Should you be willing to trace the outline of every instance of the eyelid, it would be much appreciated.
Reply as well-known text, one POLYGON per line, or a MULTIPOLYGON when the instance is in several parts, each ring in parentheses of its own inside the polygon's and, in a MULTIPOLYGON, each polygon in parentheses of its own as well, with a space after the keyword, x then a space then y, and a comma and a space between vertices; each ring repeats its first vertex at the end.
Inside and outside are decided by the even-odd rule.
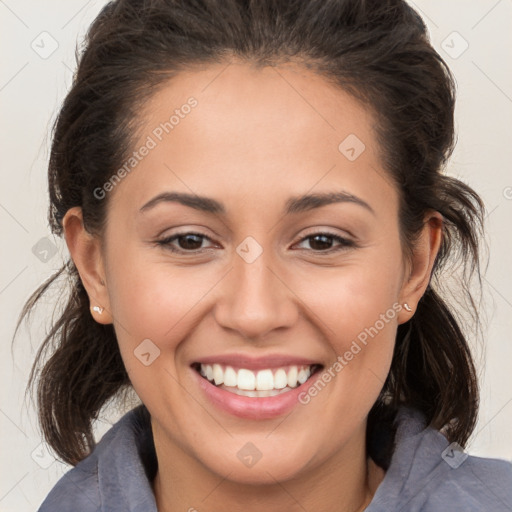
POLYGON ((349 232, 345 230, 341 232, 335 232, 332 228, 326 227, 322 227, 314 226, 316 227, 306 229, 306 232, 301 234, 299 241, 303 240, 305 238, 310 237, 316 235, 325 235, 342 238, 348 241, 355 241, 355 237, 349 232))

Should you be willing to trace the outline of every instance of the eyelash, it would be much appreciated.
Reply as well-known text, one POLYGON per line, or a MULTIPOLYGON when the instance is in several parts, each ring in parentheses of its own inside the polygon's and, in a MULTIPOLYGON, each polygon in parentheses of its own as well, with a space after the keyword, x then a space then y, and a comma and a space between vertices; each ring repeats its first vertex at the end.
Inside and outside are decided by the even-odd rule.
MULTIPOLYGON (((351 248, 357 247, 357 244, 353 241, 328 232, 318 232, 307 235, 297 242, 301 243, 305 241, 319 236, 323 236, 332 239, 332 240, 341 243, 337 248, 332 248, 325 250, 312 250, 314 253, 327 255, 351 248)), ((156 241, 157 246, 161 246, 174 253, 195 255, 204 253, 207 248, 187 251, 182 249, 177 249, 171 245, 172 242, 180 238, 190 235, 202 238, 202 239, 211 240, 209 237, 200 233, 192 232, 182 232, 156 241)))

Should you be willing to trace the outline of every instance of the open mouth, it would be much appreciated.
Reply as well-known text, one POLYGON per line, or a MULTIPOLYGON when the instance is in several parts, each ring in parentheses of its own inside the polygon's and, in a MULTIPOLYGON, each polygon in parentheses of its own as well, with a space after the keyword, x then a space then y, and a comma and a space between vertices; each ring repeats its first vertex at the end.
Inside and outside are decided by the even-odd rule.
POLYGON ((203 364, 198 362, 192 364, 192 368, 213 385, 217 387, 238 395, 250 397, 270 397, 284 393, 300 386, 310 379, 313 375, 322 369, 323 365, 318 364, 308 365, 292 365, 275 368, 261 369, 255 371, 248 369, 219 364, 203 364))

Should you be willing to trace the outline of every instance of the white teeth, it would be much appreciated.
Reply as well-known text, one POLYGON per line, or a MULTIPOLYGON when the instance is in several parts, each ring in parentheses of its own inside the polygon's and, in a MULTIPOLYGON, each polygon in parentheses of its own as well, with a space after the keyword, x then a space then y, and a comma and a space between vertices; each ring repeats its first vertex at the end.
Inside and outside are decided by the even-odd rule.
POLYGON ((275 374, 274 377, 274 388, 277 389, 282 389, 286 387, 288 383, 288 379, 287 374, 284 369, 278 369, 275 374))
POLYGON ((268 390, 241 390, 236 387, 226 387, 225 385, 221 385, 220 388, 241 396, 258 397, 264 397, 275 396, 284 392, 290 391, 292 388, 286 387, 280 390, 276 389, 268 390))
POLYGON ((223 367, 221 364, 200 364, 200 371, 201 375, 210 381, 215 383, 215 385, 245 396, 272 396, 281 392, 287 391, 300 385, 307 381, 311 375, 311 366, 291 366, 275 370, 269 369, 260 370, 255 372, 251 370, 242 368, 237 371, 230 366, 223 367))
POLYGON ((296 366, 292 366, 289 370, 287 376, 287 380, 288 386, 293 387, 297 386, 297 381, 298 371, 296 366))
POLYGON ((221 366, 218 364, 214 364, 213 367, 213 378, 216 385, 221 385, 224 381, 224 373, 221 366))
POLYGON ((254 390, 256 386, 256 379, 253 371, 245 369, 241 369, 238 371, 238 375, 237 388, 244 390, 254 390))
POLYGON ((301 385, 302 384, 309 378, 309 375, 307 371, 303 369, 301 369, 298 373, 298 381, 301 385))
MULTIPOLYGON (((225 371, 224 374, 224 382, 225 386, 234 387, 238 386, 237 385, 237 374, 232 367, 228 366, 225 371)), ((201 365, 201 369, 203 366, 205 365, 201 365)))
POLYGON ((271 370, 266 370, 258 371, 256 379, 256 390, 269 390, 274 389, 274 377, 271 370))

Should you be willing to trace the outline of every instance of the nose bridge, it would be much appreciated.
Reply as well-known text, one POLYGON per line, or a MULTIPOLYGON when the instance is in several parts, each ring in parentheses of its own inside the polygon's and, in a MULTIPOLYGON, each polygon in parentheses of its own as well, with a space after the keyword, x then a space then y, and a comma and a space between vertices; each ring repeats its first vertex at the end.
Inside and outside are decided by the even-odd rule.
POLYGON ((247 237, 237 248, 233 256, 232 269, 229 273, 216 307, 216 320, 223 327, 238 331, 242 336, 250 338, 258 338, 277 328, 290 326, 297 318, 298 312, 290 291, 285 285, 270 248, 263 249, 254 239, 247 237))

